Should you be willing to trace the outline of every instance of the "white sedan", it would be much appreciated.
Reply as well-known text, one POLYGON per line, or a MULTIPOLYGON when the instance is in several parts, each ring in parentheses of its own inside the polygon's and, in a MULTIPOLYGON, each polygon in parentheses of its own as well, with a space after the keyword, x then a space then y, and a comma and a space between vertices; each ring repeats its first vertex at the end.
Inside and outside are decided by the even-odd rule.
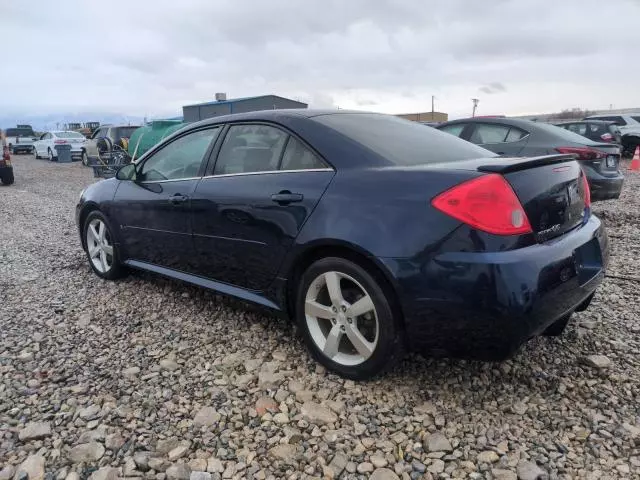
POLYGON ((85 153, 85 144, 86 138, 80 133, 73 131, 52 131, 42 134, 39 139, 34 144, 34 154, 36 159, 45 157, 52 161, 57 160, 57 153, 55 147, 59 145, 67 144, 71 145, 71 156, 80 159, 85 153))

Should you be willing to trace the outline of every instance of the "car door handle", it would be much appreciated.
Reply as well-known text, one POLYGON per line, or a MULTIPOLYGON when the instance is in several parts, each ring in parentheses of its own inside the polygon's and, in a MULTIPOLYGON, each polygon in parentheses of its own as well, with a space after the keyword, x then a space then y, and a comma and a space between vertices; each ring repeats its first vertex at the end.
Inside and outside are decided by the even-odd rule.
POLYGON ((168 201, 173 205, 178 205, 184 203, 188 201, 189 197, 186 196, 181 194, 175 194, 170 197, 169 197, 168 201))
POLYGON ((271 195, 272 201, 277 203, 283 205, 296 202, 301 202, 303 199, 303 195, 298 193, 292 193, 289 191, 282 191, 278 193, 271 195))

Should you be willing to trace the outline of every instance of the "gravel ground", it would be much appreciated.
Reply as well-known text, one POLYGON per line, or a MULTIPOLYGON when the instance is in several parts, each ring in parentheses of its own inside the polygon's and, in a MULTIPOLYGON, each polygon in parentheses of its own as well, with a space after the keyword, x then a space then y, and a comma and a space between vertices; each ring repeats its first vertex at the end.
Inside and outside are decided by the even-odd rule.
POLYGON ((116 284, 99 280, 90 270, 78 241, 73 215, 80 189, 94 181, 89 170, 78 164, 54 164, 14 155, 16 184, 0 189, 0 480, 79 479, 110 480, 121 476, 165 480, 233 478, 323 478, 362 479, 473 478, 501 479, 640 478, 640 345, 639 304, 640 174, 628 174, 623 199, 594 206, 607 222, 613 243, 610 273, 588 311, 577 314, 562 338, 532 340, 513 360, 496 364, 409 357, 384 377, 370 383, 347 382, 316 365, 285 322, 243 304, 183 284, 144 274, 134 274, 116 284))

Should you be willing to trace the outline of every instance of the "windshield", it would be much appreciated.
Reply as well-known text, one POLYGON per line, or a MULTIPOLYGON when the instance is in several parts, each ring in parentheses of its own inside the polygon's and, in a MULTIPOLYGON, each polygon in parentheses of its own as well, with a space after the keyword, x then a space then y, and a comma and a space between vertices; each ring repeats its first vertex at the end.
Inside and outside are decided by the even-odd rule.
POLYGON ((459 161, 476 158, 496 157, 496 154, 452 135, 418 123, 388 115, 362 113, 345 113, 315 116, 313 120, 325 125, 347 136, 397 165, 420 165, 434 163, 459 161))
POLYGON ((6 136, 11 137, 33 137, 34 133, 32 129, 22 128, 8 128, 6 131, 6 136))
POLYGON ((83 135, 77 132, 58 132, 54 134, 59 138, 85 138, 83 135))

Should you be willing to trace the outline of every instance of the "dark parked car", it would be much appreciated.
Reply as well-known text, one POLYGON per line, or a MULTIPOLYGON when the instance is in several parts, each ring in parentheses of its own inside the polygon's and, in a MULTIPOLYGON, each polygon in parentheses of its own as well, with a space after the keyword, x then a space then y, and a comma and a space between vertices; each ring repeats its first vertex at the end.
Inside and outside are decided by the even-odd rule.
POLYGON ((436 128, 454 135, 490 150, 500 155, 513 156, 536 156, 561 153, 574 155, 586 173, 591 191, 591 197, 593 201, 619 198, 624 179, 619 169, 621 150, 619 145, 593 141, 575 133, 553 125, 520 119, 504 118, 469 118, 444 123, 436 128))
POLYGON ((622 139, 620 130, 614 122, 598 120, 585 120, 581 121, 566 122, 555 124, 555 125, 590 139, 596 142, 614 143, 621 145, 622 139))
POLYGON ((116 279, 129 267, 161 274, 266 306, 295 320, 313 356, 338 374, 357 379, 375 375, 409 349, 433 354, 503 360, 534 335, 560 335, 573 311, 586 309, 603 277, 608 258, 608 243, 603 224, 591 212, 587 179, 572 155, 557 155, 532 158, 500 158, 489 151, 420 124, 385 115, 343 111, 275 110, 223 116, 188 125, 151 149, 136 162, 122 167, 114 178, 95 183, 82 192, 75 216, 91 269, 102 279, 116 279))

